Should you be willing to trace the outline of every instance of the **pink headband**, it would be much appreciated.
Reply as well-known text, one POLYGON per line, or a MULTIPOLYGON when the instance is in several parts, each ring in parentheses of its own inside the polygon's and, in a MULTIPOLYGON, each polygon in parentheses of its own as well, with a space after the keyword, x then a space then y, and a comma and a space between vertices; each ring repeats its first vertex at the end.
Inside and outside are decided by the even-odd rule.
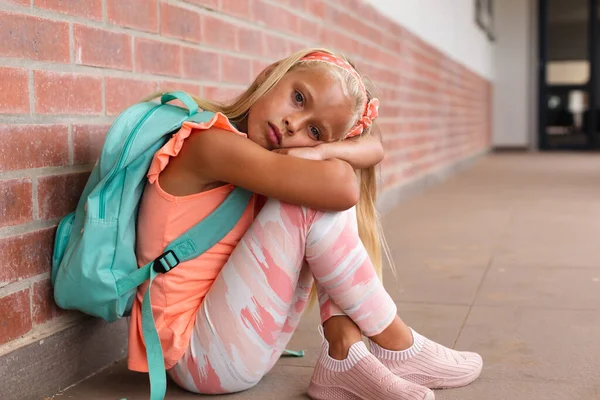
MULTIPOLYGON (((346 61, 334 55, 323 52, 315 52, 309 54, 302 58, 303 60, 327 62, 345 70, 353 75, 359 83, 361 90, 365 97, 368 98, 362 79, 356 70, 346 61)), ((373 98, 368 101, 361 117, 345 136, 347 138, 358 136, 363 133, 363 132, 366 127, 370 127, 374 119, 378 117, 379 100, 377 98, 373 98)))

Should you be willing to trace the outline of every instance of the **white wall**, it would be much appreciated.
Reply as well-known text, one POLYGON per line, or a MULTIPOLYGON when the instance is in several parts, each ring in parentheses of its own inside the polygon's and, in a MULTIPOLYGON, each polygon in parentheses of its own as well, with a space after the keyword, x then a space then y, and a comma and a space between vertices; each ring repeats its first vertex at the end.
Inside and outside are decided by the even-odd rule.
POLYGON ((533 30, 533 2, 529 0, 501 0, 495 2, 495 23, 497 35, 495 50, 495 78, 493 102, 493 146, 498 147, 531 147, 535 144, 534 135, 536 116, 534 105, 538 98, 534 95, 536 75, 532 68, 535 44, 533 30))
MULTIPOLYGON (((493 44, 475 22, 474 0, 369 0, 377 9, 403 26, 453 59, 461 63, 486 78, 493 80, 495 75, 493 44)), ((494 1, 495 8, 497 7, 506 0, 494 1)))

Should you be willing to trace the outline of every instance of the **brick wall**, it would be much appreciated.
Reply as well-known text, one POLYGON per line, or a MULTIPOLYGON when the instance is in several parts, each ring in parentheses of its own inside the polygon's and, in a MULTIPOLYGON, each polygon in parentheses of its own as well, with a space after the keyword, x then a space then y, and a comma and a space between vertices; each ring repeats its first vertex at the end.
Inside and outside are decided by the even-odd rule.
POLYGON ((265 65, 300 48, 319 44, 346 52, 379 88, 382 102, 380 124, 383 129, 387 156, 383 164, 384 189, 388 190, 435 169, 454 163, 489 147, 491 83, 444 55, 359 0, 77 0, 3 0, 0 7, 0 271, 0 353, 45 331, 62 329, 74 315, 57 310, 52 304, 49 276, 53 237, 58 220, 74 207, 112 119, 125 107, 156 90, 181 89, 213 99, 226 99, 240 92, 265 65))

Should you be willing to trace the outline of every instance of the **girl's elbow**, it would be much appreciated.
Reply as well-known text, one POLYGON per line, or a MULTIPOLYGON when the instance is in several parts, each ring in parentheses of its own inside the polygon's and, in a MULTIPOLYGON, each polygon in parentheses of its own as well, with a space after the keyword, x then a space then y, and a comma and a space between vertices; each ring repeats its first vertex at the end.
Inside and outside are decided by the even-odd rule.
POLYGON ((358 203, 360 195, 360 186, 357 181, 356 178, 353 182, 353 183, 349 189, 348 198, 348 209, 355 206, 358 203))
POLYGON ((336 174, 331 176, 332 180, 330 182, 335 184, 329 186, 331 196, 329 201, 333 200, 330 206, 333 211, 344 211, 351 208, 357 204, 360 196, 360 186, 354 169, 347 163, 341 160, 333 159, 332 162, 336 164, 336 174))
POLYGON ((358 203, 360 195, 360 185, 356 176, 353 172, 352 175, 342 182, 345 182, 340 189, 340 206, 342 210, 346 210, 352 208, 358 203))

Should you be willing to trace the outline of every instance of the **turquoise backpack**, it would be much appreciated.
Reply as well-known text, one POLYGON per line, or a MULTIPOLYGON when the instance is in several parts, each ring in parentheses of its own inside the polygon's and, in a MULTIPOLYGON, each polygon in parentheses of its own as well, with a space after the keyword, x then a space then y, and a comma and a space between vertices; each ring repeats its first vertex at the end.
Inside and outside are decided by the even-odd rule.
MULTIPOLYGON (((92 171, 75 211, 63 218, 58 227, 55 240, 51 275, 55 301, 61 308, 78 310, 111 322, 129 314, 138 286, 149 279, 151 283, 158 274, 166 273, 180 263, 197 257, 216 244, 235 226, 248 204, 251 192, 237 187, 216 210, 166 247, 163 254, 142 268, 138 268, 135 249, 138 206, 147 180, 146 175, 154 155, 181 126, 184 121, 207 122, 215 115, 210 112, 198 112, 198 104, 184 92, 173 92, 162 95, 160 103, 144 102, 132 106, 119 115, 109 130, 98 162, 92 171), (167 103, 179 99, 188 109, 178 107, 167 103)), ((142 328, 147 351, 152 400, 163 400, 166 390, 166 375, 162 350, 151 310, 150 290, 146 291, 142 306, 142 328)))

